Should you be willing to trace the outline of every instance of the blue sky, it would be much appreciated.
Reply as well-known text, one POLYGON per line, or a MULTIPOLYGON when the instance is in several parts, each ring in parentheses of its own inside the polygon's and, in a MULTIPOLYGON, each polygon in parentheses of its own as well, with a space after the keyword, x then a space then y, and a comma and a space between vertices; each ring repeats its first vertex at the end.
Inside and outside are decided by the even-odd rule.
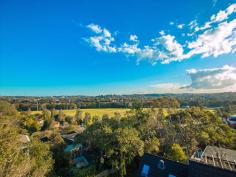
POLYGON ((181 0, 177 1, 165 0, 116 0, 112 1, 104 0, 20 0, 1 0, 0 5, 0 95, 90 95, 113 94, 150 93, 160 93, 207 92, 236 91, 236 48, 236 5, 230 0, 181 0))

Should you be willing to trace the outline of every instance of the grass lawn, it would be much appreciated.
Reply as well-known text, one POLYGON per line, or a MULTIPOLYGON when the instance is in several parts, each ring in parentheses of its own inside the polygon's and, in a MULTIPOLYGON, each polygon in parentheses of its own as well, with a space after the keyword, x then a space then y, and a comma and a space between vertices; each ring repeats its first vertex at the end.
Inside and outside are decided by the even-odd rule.
MULTIPOLYGON (((123 115, 130 109, 116 108, 103 108, 99 109, 79 109, 82 111, 83 117, 87 111, 89 114, 90 112, 91 116, 96 116, 94 115, 101 117, 105 114, 108 114, 110 116, 114 116, 114 113, 117 112, 121 114, 122 115, 123 115)), ((63 110, 64 113, 69 116, 74 116, 76 112, 76 110, 63 110)), ((33 114, 41 113, 41 111, 32 111, 32 115, 33 114)))
MULTIPOLYGON (((86 112, 90 113, 92 117, 93 116, 97 116, 101 117, 105 114, 108 114, 110 118, 111 117, 114 116, 114 113, 117 112, 124 116, 126 112, 130 110, 131 109, 119 108, 97 108, 93 109, 79 109, 81 110, 83 115, 81 116, 84 116, 86 112)), ((76 112, 76 110, 74 109, 72 110, 63 110, 64 114, 65 114, 69 116, 74 116, 76 112)), ((166 117, 168 114, 168 110, 165 108, 163 108, 164 114, 166 117)), ((35 114, 39 114, 42 112, 40 111, 34 111, 30 112, 34 115, 35 114)), ((173 111, 185 110, 182 108, 176 108, 178 109, 173 109, 173 111)), ((211 111, 213 113, 216 111, 212 109, 209 109, 209 111, 211 111)), ((149 110, 149 108, 144 108, 144 110, 149 110)), ((157 110, 160 108, 155 108, 155 110, 157 110)))
MULTIPOLYGON (((117 112, 121 114, 123 116, 124 116, 126 112, 130 110, 131 109, 121 108, 97 108, 93 109, 79 109, 81 110, 83 115, 81 116, 84 116, 86 112, 90 113, 92 117, 93 116, 97 116, 101 117, 105 114, 108 114, 110 118, 111 117, 114 116, 114 113, 117 112)), ((64 114, 68 115, 69 116, 74 116, 76 112, 75 108, 74 110, 63 110, 64 114)), ((164 114, 166 117, 168 114, 167 109, 163 108, 164 114)), ((39 113, 40 115, 41 111, 32 111, 32 113, 33 115, 39 113)), ((182 109, 180 107, 179 109, 175 109, 175 111, 180 110, 182 109)), ((144 110, 149 110, 149 108, 144 108, 144 110)), ((154 108, 157 110, 158 110, 158 108, 154 108)))

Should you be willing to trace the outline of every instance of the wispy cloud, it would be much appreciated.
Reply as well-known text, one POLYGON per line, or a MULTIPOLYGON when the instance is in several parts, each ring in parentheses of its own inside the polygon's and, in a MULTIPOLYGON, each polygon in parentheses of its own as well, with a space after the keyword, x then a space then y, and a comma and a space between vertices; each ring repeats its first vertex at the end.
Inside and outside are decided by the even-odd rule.
POLYGON ((216 5, 218 0, 212 0, 212 7, 216 7, 214 6, 216 5))
POLYGON ((100 26, 95 24, 90 24, 86 26, 88 27, 86 28, 88 28, 94 32, 98 34, 103 32, 102 31, 102 30, 100 26))
MULTIPOLYGON (((90 24, 86 27, 91 30, 95 35, 86 38, 86 41, 98 51, 113 53, 122 53, 128 56, 133 56, 137 57, 137 62, 144 60, 148 60, 150 63, 155 64, 158 62, 165 64, 176 61, 180 61, 188 59, 195 55, 199 55, 203 58, 212 56, 217 57, 224 54, 233 53, 236 51, 236 21, 235 17, 236 13, 236 4, 233 4, 224 10, 221 10, 217 13, 212 15, 211 18, 202 25, 201 25, 195 20, 191 21, 188 25, 182 24, 177 25, 177 29, 180 30, 184 27, 185 29, 189 31, 186 35, 181 36, 186 38, 184 43, 180 43, 174 35, 168 34, 164 31, 160 31, 157 37, 149 40, 149 45, 141 45, 141 43, 138 39, 138 36, 135 34, 130 35, 130 37, 128 41, 119 44, 115 43, 115 39, 112 35, 110 31, 95 24, 90 24)), ((170 21, 170 25, 174 25, 174 23, 170 21)))
POLYGON ((181 87, 183 87, 179 84, 177 83, 167 82, 165 83, 159 83, 151 85, 148 87, 152 88, 153 91, 161 93, 171 93, 176 92, 176 93, 181 91, 181 87))
POLYGON ((228 8, 224 10, 220 10, 217 14, 211 16, 211 22, 220 22, 229 18, 230 15, 236 12, 236 4, 233 4, 228 7, 228 8))

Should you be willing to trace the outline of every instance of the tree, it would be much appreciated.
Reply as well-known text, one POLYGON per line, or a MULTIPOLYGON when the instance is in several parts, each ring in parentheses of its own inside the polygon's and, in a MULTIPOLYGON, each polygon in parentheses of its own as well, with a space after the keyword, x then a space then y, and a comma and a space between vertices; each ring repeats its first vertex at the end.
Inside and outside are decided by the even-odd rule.
POLYGON ((15 118, 17 111, 8 103, 3 103, 10 107, 5 110, 6 106, 1 105, 2 103, 0 103, 0 112, 2 111, 2 114, 0 116, 0 130, 1 128, 0 135, 0 171, 1 177, 25 177, 29 176, 34 177, 43 177, 49 173, 53 166, 53 161, 49 150, 49 146, 31 137, 31 142, 28 144, 24 144, 26 143, 20 141, 20 132, 22 132, 19 126, 19 120, 15 118))
POLYGON ((45 120, 51 120, 51 112, 49 110, 45 109, 42 111, 42 115, 44 119, 45 120))
POLYGON ((49 145, 35 139, 32 139, 30 144, 29 147, 29 155, 32 159, 31 160, 31 176, 34 177, 44 177, 50 171, 53 169, 53 164, 54 162, 52 158, 52 154, 51 154, 49 145))
POLYGON ((57 117, 57 121, 61 123, 65 121, 65 115, 63 111, 64 110, 59 110, 58 116, 57 117))
POLYGON ((31 118, 27 119, 24 123, 24 128, 26 128, 30 134, 31 134, 40 130, 40 124, 39 126, 38 122, 31 118))
POLYGON ((174 143, 171 148, 171 151, 169 155, 168 156, 169 159, 174 160, 179 162, 183 162, 187 160, 187 157, 181 146, 178 144, 174 143))
POLYGON ((90 113, 86 112, 84 118, 85 125, 88 126, 92 124, 92 121, 90 113))
POLYGON ((131 163, 135 157, 143 154, 143 149, 144 145, 143 141, 139 138, 139 132, 134 128, 130 128, 126 127, 122 128, 116 126, 120 124, 118 124, 115 119, 103 119, 100 121, 95 122, 91 125, 83 132, 82 136, 79 140, 90 145, 88 147, 95 148, 98 153, 99 151, 97 162, 101 165, 105 165, 110 166, 118 170, 120 176, 124 176, 126 173, 126 165, 131 163))
POLYGON ((17 115, 17 111, 14 106, 15 105, 11 105, 9 102, 0 100, 0 115, 11 116, 15 116, 17 115))
POLYGON ((145 141, 145 152, 151 153, 153 154, 157 154, 159 152, 160 146, 160 142, 158 138, 155 137, 149 140, 145 141))
POLYGON ((69 123, 69 124, 73 124, 75 121, 74 122, 74 117, 72 116, 66 116, 65 119, 65 121, 69 123))
POLYGON ((75 121, 76 119, 77 124, 81 125, 83 122, 82 112, 79 108, 78 110, 77 108, 75 116, 75 121))
POLYGON ((118 154, 118 159, 114 159, 113 162, 114 165, 115 163, 115 167, 119 169, 119 175, 122 177, 126 175, 126 164, 130 164, 134 158, 134 157, 143 155, 143 151, 144 145, 143 141, 139 138, 139 134, 138 131, 133 128, 119 128, 114 132, 118 150, 119 156, 118 154))
POLYGON ((75 177, 94 177, 96 174, 96 166, 92 165, 88 166, 90 167, 86 167, 81 169, 72 169, 72 176, 75 177))
POLYGON ((56 112, 58 112, 54 107, 51 111, 51 119, 55 119, 55 117, 58 113, 56 112))

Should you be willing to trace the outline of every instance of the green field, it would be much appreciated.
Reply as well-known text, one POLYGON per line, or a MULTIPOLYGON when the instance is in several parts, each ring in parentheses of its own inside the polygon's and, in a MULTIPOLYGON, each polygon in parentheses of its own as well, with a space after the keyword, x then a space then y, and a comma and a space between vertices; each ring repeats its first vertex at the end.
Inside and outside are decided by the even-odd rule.
MULTIPOLYGON (((87 112, 91 114, 91 116, 97 116, 101 117, 105 114, 108 114, 110 116, 114 116, 114 113, 117 112, 121 114, 122 115, 123 115, 130 109, 114 108, 105 108, 103 109, 79 109, 82 111, 83 117, 86 112, 87 112)), ((69 116, 74 116, 76 112, 76 110, 63 110, 64 114, 68 115, 69 116)), ((41 113, 41 111, 32 111, 32 115, 33 114, 41 113)))
MULTIPOLYGON (((89 114, 90 112, 91 116, 97 116, 101 117, 105 114, 108 114, 110 118, 111 117, 115 115, 113 114, 117 112, 119 113, 123 116, 124 116, 126 112, 130 110, 131 109, 121 108, 97 108, 93 109, 79 109, 82 111, 83 117, 87 111, 89 114)), ((68 116, 74 116, 76 112, 75 108, 74 110, 63 110, 64 114, 68 116)), ((39 114, 42 112, 40 111, 33 111, 31 112, 34 116, 34 114, 39 114)), ((167 109, 164 108, 163 111, 164 111, 164 115, 168 115, 167 109)), ((175 109, 175 111, 181 110, 180 107, 179 109, 175 109)), ((148 110, 150 108, 144 108, 144 110, 148 110)), ((155 108, 155 110, 158 110, 158 108, 155 108)))
MULTIPOLYGON (((84 117, 86 112, 90 113, 91 117, 96 116, 102 117, 105 113, 106 114, 110 117, 113 117, 116 112, 121 114, 121 116, 125 116, 126 112, 130 110, 131 109, 121 108, 97 108, 93 109, 80 109, 82 112, 82 116, 84 117)), ((63 110, 63 113, 68 116, 75 116, 76 112, 76 109, 72 110, 63 110)), ((32 116, 33 115, 37 114, 41 114, 42 111, 31 111, 32 116)), ((168 110, 167 108, 163 108, 163 112, 166 117, 168 114, 168 110)), ((173 108, 172 111, 175 112, 181 110, 185 110, 181 108, 173 108)), ((207 109, 211 112, 213 113, 216 111, 212 109, 207 109)), ((144 108, 145 111, 150 110, 150 108, 144 108)), ((153 109, 157 110, 160 108, 155 108, 153 109)))

